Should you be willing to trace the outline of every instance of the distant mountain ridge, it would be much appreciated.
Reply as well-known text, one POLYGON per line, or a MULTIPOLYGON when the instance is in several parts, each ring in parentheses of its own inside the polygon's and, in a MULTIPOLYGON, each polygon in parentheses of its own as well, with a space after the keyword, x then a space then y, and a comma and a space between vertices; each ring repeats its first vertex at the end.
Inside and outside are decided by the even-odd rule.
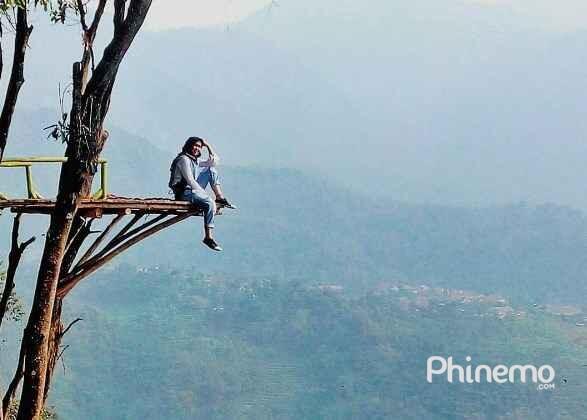
MULTIPOLYGON (((566 34, 550 31, 502 7, 486 7, 458 0, 381 1, 316 3, 287 1, 227 28, 188 29, 158 33, 141 32, 123 65, 114 94, 109 120, 128 131, 147 138, 164 150, 175 151, 175 144, 192 133, 207 136, 219 145, 226 163, 237 165, 287 166, 317 171, 355 188, 405 201, 460 205, 490 205, 524 201, 534 204, 552 202, 587 209, 583 180, 587 177, 583 160, 587 153, 584 118, 587 87, 581 68, 586 55, 585 31, 566 34)), ((75 28, 47 28, 40 18, 32 38, 22 103, 57 106, 57 83, 67 84, 71 62, 79 56, 79 31, 75 28), (40 45, 51 41, 63 48, 47 50, 40 45)), ((95 51, 100 51, 104 39, 98 39, 95 51)))
MULTIPOLYGON (((298 280, 311 279, 327 283, 336 283, 359 291, 380 281, 396 281, 442 287, 470 289, 485 293, 498 293, 524 302, 584 304, 587 290, 584 274, 587 270, 587 216, 583 212, 556 205, 533 206, 523 203, 506 206, 471 209, 457 207, 414 205, 357 194, 315 174, 290 169, 220 166, 224 188, 229 196, 239 207, 238 211, 226 211, 218 220, 217 237, 225 247, 224 253, 211 255, 200 243, 202 228, 200 219, 187 221, 153 238, 131 251, 118 261, 140 266, 193 267, 194 271, 274 276, 281 279, 298 280)), ((161 151, 144 139, 111 126, 112 135, 104 153, 110 164, 110 191, 125 196, 167 196, 168 167, 174 153, 161 151)), ((49 143, 41 137, 33 143, 24 134, 32 119, 41 120, 41 116, 32 114, 16 122, 15 137, 9 153, 19 153, 29 150, 62 150, 60 145, 49 143)), ((25 225, 42 232, 41 218, 29 217, 25 225)), ((0 220, 5 233, 11 221, 6 213, 0 220)), ((56 182, 58 176, 54 173, 39 180, 56 182)), ((23 186, 24 176, 9 180, 23 186)), ((29 255, 32 262, 41 249, 37 248, 29 255)), ((2 178, 0 189, 4 189, 7 179, 2 178)))

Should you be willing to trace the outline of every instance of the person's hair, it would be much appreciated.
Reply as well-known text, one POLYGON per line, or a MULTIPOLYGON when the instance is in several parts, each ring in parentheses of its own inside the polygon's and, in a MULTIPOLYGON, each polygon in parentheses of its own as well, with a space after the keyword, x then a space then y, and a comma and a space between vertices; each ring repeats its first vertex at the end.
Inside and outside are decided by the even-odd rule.
POLYGON ((192 136, 187 139, 182 148, 182 152, 185 153, 191 153, 191 150, 196 143, 204 143, 203 139, 198 137, 192 136))

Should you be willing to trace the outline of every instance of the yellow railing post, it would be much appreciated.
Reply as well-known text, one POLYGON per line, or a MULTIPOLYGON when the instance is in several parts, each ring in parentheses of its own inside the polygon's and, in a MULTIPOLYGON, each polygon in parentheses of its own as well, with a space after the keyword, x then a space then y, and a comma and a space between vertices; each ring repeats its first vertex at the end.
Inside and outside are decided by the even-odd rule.
POLYGON ((32 174, 30 165, 25 167, 26 181, 28 198, 32 199, 33 197, 34 199, 33 195, 32 174))
POLYGON ((93 199, 103 199, 107 198, 108 193, 107 186, 107 161, 101 159, 100 164, 100 189, 95 193, 92 196, 93 199))
MULTIPOLYGON (((36 189, 33 181, 32 170, 32 165, 36 163, 63 163, 67 161, 67 158, 63 157, 31 157, 29 158, 7 158, 0 162, 0 167, 6 167, 11 168, 24 167, 25 170, 27 193, 29 199, 41 199, 43 198, 36 189)), ((107 169, 107 161, 101 158, 99 162, 101 166, 101 175, 100 190, 91 196, 95 199, 104 199, 108 196, 107 181, 108 172, 107 169)), ((0 199, 5 200, 9 198, 0 192, 0 199)))
POLYGON ((102 197, 100 197, 104 199, 108 197, 107 185, 107 162, 102 160, 101 165, 101 181, 102 197))
POLYGON ((32 176, 32 165, 28 163, 25 167, 26 178, 27 188, 28 198, 31 199, 42 199, 43 197, 36 191, 32 176))

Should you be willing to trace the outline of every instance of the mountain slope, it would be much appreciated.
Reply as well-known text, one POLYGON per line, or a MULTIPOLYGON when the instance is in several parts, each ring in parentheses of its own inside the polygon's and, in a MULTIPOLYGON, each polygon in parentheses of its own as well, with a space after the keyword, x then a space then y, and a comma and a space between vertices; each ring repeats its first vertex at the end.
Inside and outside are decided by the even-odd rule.
POLYGON ((586 330, 565 319, 546 313, 543 308, 513 308, 495 297, 424 288, 380 287, 357 299, 334 288, 318 287, 316 283, 279 282, 274 279, 208 276, 180 269, 143 271, 127 266, 101 275, 69 304, 69 317, 80 316, 86 320, 69 333, 65 340, 71 345, 66 354, 67 372, 59 371, 51 401, 64 419, 75 419, 90 411, 95 419, 147 418, 220 419, 402 418, 407 419, 580 418, 586 406, 581 396, 586 390, 580 366, 585 357, 586 330), (426 383, 425 364, 430 355, 453 356, 457 364, 470 354, 475 364, 550 363, 556 370, 555 391, 536 391, 536 384, 450 384, 440 376, 431 384, 426 383))
MULTIPOLYGON (((270 275, 278 278, 335 282, 359 291, 382 280, 398 280, 415 284, 472 289, 487 293, 496 292, 528 302, 550 303, 554 302, 583 304, 587 289, 584 277, 587 266, 587 218, 582 212, 555 205, 532 206, 523 203, 507 206, 472 209, 453 207, 413 205, 373 198, 346 190, 319 176, 288 169, 270 169, 221 166, 224 190, 240 209, 219 217, 216 236, 225 247, 224 253, 211 255, 200 243, 202 234, 201 219, 190 220, 161 233, 130 251, 120 260, 140 266, 192 267, 197 271, 250 275, 270 275)), ((175 153, 161 152, 147 141, 112 127, 113 134, 104 154, 110 159, 111 191, 119 195, 167 197, 168 166, 175 153)), ((27 216, 25 226, 38 235, 43 228, 35 222, 47 219, 27 216)), ((30 260, 35 261, 41 251, 40 242, 29 253, 30 260)), ((10 153, 17 153, 17 143, 25 150, 29 147, 23 137, 23 143, 14 142, 10 153)), ((5 234, 11 221, 5 214, 1 221, 5 234)), ((43 147, 59 148, 42 140, 43 147)), ((55 172, 43 180, 57 179, 55 172)), ((8 180, 1 178, 3 190, 8 180)))
MULTIPOLYGON (((587 148, 583 140, 585 107, 583 98, 587 89, 581 70, 585 55, 585 32, 565 33, 553 32, 501 7, 485 7, 461 0, 371 1, 362 3, 287 1, 231 27, 140 34, 122 68, 112 103, 112 122, 171 151, 191 133, 207 136, 218 144, 227 163, 239 165, 262 164, 315 169, 357 189, 389 195, 401 200, 462 205, 507 203, 523 200, 534 204, 548 202, 587 208, 582 180, 587 177, 583 163, 587 148)), ((58 81, 66 85, 71 61, 76 58, 80 37, 76 28, 48 28, 37 22, 23 94, 23 103, 56 106, 58 81), (53 42, 64 47, 55 50, 41 49, 41 42, 53 42)))

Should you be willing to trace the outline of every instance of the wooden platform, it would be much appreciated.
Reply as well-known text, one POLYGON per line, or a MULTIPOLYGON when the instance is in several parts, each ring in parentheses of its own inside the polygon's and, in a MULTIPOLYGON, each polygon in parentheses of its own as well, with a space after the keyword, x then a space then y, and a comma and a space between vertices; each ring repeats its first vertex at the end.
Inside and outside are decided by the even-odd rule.
MULTIPOLYGON (((106 199, 83 199, 80 204, 79 211, 82 215, 87 214, 88 216, 98 218, 106 214, 167 214, 172 215, 183 214, 202 215, 202 211, 187 201, 177 201, 169 199, 159 198, 137 198, 109 197, 106 199)), ((6 200, 0 200, 0 210, 9 208, 13 213, 44 214, 50 214, 55 205, 55 200, 45 199, 10 199, 6 200)))

